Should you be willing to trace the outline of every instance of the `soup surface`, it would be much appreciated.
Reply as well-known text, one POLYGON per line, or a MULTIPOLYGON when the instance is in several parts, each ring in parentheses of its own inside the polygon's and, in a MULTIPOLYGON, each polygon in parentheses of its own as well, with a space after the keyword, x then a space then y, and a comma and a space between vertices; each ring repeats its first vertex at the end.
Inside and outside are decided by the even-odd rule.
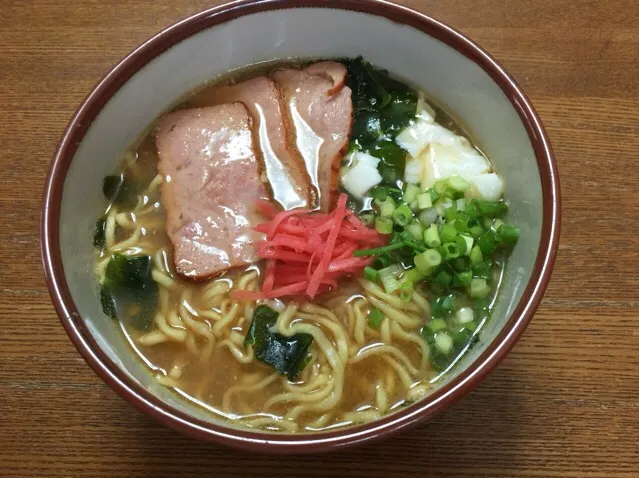
POLYGON ((502 196, 503 184, 487 160, 452 119, 427 101, 424 94, 360 59, 311 63, 280 62, 232 73, 189 96, 149 128, 149 133, 123 155, 119 171, 104 179, 105 209, 95 228, 96 267, 104 313, 116 320, 135 353, 144 361, 160 383, 218 417, 234 420, 248 427, 287 432, 324 430, 373 420, 426 396, 474 343, 487 319, 499 286, 503 262, 520 231, 502 221, 508 208, 502 196))

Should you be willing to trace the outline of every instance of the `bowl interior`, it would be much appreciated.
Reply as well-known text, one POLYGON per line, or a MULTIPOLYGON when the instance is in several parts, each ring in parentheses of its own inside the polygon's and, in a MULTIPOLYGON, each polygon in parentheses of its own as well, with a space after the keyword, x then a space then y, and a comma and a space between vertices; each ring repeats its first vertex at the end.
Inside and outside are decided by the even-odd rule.
POLYGON ((102 177, 113 171, 120 156, 148 127, 159 115, 189 91, 235 68, 279 58, 363 57, 377 65, 424 89, 429 97, 461 121, 488 156, 505 182, 506 196, 511 204, 510 217, 522 230, 521 239, 510 258, 492 320, 483 331, 480 341, 461 361, 442 383, 450 380, 467 368, 485 349, 501 330, 518 303, 529 280, 539 247, 543 211, 540 175, 535 155, 523 123, 506 96, 483 69, 453 48, 418 30, 375 15, 327 8, 300 8, 251 14, 199 32, 179 42, 142 67, 112 97, 94 120, 78 147, 64 182, 60 220, 60 246, 65 275, 73 300, 99 346, 123 372, 166 404, 204 421, 217 422, 205 409, 188 403, 157 383, 144 364, 137 359, 123 340, 115 324, 102 313, 98 299, 91 237, 96 219, 105 205, 101 190, 102 177))

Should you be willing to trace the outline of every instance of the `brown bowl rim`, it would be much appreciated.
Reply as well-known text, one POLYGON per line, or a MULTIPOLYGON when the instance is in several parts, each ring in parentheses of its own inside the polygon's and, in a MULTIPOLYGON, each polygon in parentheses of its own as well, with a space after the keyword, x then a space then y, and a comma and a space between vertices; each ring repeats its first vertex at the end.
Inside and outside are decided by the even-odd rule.
POLYGON ((509 352, 532 319, 550 279, 559 243, 561 205, 558 172, 550 144, 541 121, 524 93, 506 71, 479 46, 458 31, 424 14, 381 0, 241 0, 202 11, 176 23, 152 37, 126 56, 94 87, 73 116, 60 141, 46 181, 41 219, 41 255, 47 286, 56 310, 64 327, 75 346, 98 375, 121 396, 137 408, 164 424, 191 437, 249 450, 279 453, 319 452, 359 444, 391 435, 434 416, 471 391, 509 352), (418 29, 450 46, 476 63, 486 71, 509 99, 525 126, 535 153, 540 172, 543 197, 543 216, 540 246, 531 278, 518 305, 500 333, 482 354, 461 374, 434 392, 430 397, 374 422, 333 431, 308 434, 278 434, 240 429, 201 421, 162 402, 124 374, 100 348, 89 332, 72 299, 64 274, 59 243, 59 220, 64 180, 77 148, 95 117, 115 92, 144 65, 173 45, 197 32, 245 15, 272 10, 310 7, 323 7, 372 14, 418 29))

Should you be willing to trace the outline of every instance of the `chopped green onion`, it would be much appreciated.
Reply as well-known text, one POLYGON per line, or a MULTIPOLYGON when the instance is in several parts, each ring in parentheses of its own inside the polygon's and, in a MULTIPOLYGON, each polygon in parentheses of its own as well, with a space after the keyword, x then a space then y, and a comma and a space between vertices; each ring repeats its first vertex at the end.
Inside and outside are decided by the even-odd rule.
POLYGON ((466 202, 464 198, 461 198, 456 200, 456 207, 457 211, 465 211, 466 206, 466 202))
POLYGON ((375 221, 375 228, 379 233, 384 234, 391 234, 393 231, 393 223, 391 219, 386 217, 378 217, 375 221))
POLYGON ((436 192, 433 188, 427 188, 425 192, 431 195, 431 202, 434 203, 440 198, 440 194, 436 192))
POLYGON ((425 251, 426 249, 422 244, 414 242, 408 239, 404 239, 403 244, 406 247, 408 247, 412 249, 417 253, 425 251))
POLYGON ((374 200, 385 201, 386 199, 389 195, 389 188, 385 186, 377 186, 370 191, 370 195, 374 200))
POLYGON ((452 267, 453 267, 455 271, 460 272, 465 270, 469 268, 467 262, 466 257, 461 256, 459 257, 451 260, 450 263, 452 267))
POLYGON ((459 281, 462 287, 466 288, 470 286, 473 276, 473 274, 471 270, 466 270, 458 273, 456 277, 459 281))
POLYGON ((452 336, 454 346, 460 349, 464 347, 469 343, 473 336, 473 330, 464 326, 454 329, 451 333, 451 338, 452 336))
POLYGON ((455 220, 457 216, 457 209, 452 207, 451 207, 447 209, 446 210, 444 215, 447 220, 451 222, 455 220))
POLYGON ((490 287, 487 283, 485 278, 476 277, 472 279, 470 286, 470 296, 473 298, 484 298, 488 295, 490 291, 490 287))
POLYGON ((466 234, 460 234, 459 237, 461 237, 466 243, 466 247, 464 250, 463 254, 469 255, 475 241, 473 238, 466 234))
POLYGON ((416 268, 412 268, 405 271, 404 270, 403 279, 409 281, 410 281, 414 284, 423 281, 426 277, 427 276, 423 274, 416 268))
POLYGON ((469 256, 471 264, 474 266, 478 265, 483 262, 483 255, 481 250, 479 246, 475 244, 470 251, 469 256))
POLYGON ((390 276, 383 276, 382 279, 382 284, 386 293, 391 294, 398 290, 400 288, 400 284, 398 280, 393 276, 392 275, 390 276))
POLYGON ((486 279, 490 278, 492 267, 492 260, 489 259, 473 267, 473 276, 486 279))
POLYGON ((454 241, 457 235, 457 231, 455 227, 449 224, 443 224, 439 234, 441 242, 445 243, 454 241))
POLYGON ((417 201, 418 209, 422 210, 430 208, 433 206, 431 195, 427 193, 422 193, 417 196, 417 201))
POLYGON ((374 200, 374 204, 378 207, 380 216, 386 218, 391 218, 395 209, 396 205, 394 200, 389 196, 382 200, 378 199, 374 200))
POLYGON ((492 222, 491 227, 491 229, 496 232, 498 231, 498 229, 505 223, 500 219, 496 219, 492 222))
POLYGON ((446 213, 447 210, 452 208, 453 204, 451 200, 447 198, 445 198, 435 203, 434 208, 439 216, 443 217, 447 214, 446 213))
POLYGON ((413 216, 412 212, 407 204, 402 204, 393 211, 392 216, 393 221, 397 224, 401 226, 405 226, 410 223, 413 216))
POLYGON ((476 239, 482 235, 484 231, 484 230, 480 225, 476 225, 471 227, 470 227, 469 231, 472 237, 476 239))
POLYGON ((440 331, 442 332, 437 333, 435 337, 435 341, 434 346, 441 352, 445 354, 449 354, 452 350, 453 346, 453 340, 449 334, 444 331, 440 331))
POLYGON ((417 205, 417 200, 413 200, 409 205, 410 208, 413 213, 414 211, 414 213, 419 211, 418 204, 417 205))
POLYGON ((477 219, 479 216, 479 212, 477 208, 477 207, 473 201, 470 201, 472 202, 466 204, 465 212, 469 217, 473 219, 477 219))
POLYGON ((423 226, 418 221, 414 221, 412 222, 406 226, 406 231, 408 231, 414 240, 418 241, 422 241, 423 239, 423 226))
POLYGON ((417 270, 423 274, 429 274, 433 268, 441 264, 442 259, 441 255, 437 250, 433 249, 429 249, 415 256, 414 260, 417 270))
POLYGON ((429 345, 434 343, 434 334, 431 329, 426 326, 423 326, 420 330, 420 335, 425 342, 429 344, 429 345))
POLYGON ((389 266, 393 263, 394 259, 391 257, 390 253, 384 253, 379 255, 378 255, 375 259, 372 265, 375 269, 379 270, 389 266))
POLYGON ((413 296, 414 290, 414 286, 412 281, 408 280, 403 280, 400 285, 400 298, 402 301, 407 303, 411 301, 413 296))
POLYGON ((494 232, 490 230, 488 230, 477 239, 477 244, 481 250, 484 255, 489 255, 493 253, 497 246, 496 236, 494 232))
POLYGON ((451 313, 456 309, 457 305, 457 296, 454 294, 450 294, 441 298, 441 303, 442 309, 450 313, 451 313))
POLYGON ((474 320, 474 313, 471 307, 462 307, 457 311, 455 315, 458 323, 461 324, 465 324, 474 320))
POLYGON ((409 203, 409 204, 417 198, 419 193, 420 193, 420 189, 417 185, 413 184, 408 184, 403 195, 403 198, 404 202, 409 203))
POLYGON ((469 228, 468 224, 470 220, 469 216, 466 214, 462 212, 458 212, 456 215, 454 225, 457 231, 462 232, 467 232, 469 228))
POLYGON ((379 277, 386 292, 390 294, 394 292, 400 288, 400 284, 396 277, 402 273, 402 268, 398 264, 394 264, 390 266, 385 268, 378 271, 379 277))
POLYGON ((435 224, 431 224, 428 229, 424 233, 424 241, 428 247, 433 248, 440 246, 441 242, 437 225, 435 224))
POLYGON ((378 280, 379 276, 379 272, 375 269, 369 266, 366 266, 363 271, 363 275, 365 279, 372 282, 376 282, 378 280))
MULTIPOLYGON (((461 253, 459 245, 455 242, 448 242, 443 244, 443 246, 445 250, 445 255, 446 259, 453 259, 458 257, 462 254, 461 253)), ((465 242, 464 240, 464 244, 465 246, 465 242)))
POLYGON ((358 250, 353 252, 353 256, 358 257, 379 255, 404 247, 404 242, 393 243, 388 245, 377 248, 369 249, 364 249, 358 250))
POLYGON ((445 320, 441 318, 437 318, 429 321, 426 325, 426 327, 430 329, 433 332, 438 332, 443 330, 447 330, 448 326, 445 320))
POLYGON ((437 212, 436 212, 434 208, 428 208, 419 212, 418 218, 419 222, 425 226, 429 226, 435 222, 436 222, 439 216, 437 212))
POLYGON ((374 329, 379 329, 380 326, 385 317, 383 312, 379 308, 375 307, 369 313, 367 317, 367 321, 370 327, 374 329))
POLYGON ((496 202, 480 199, 473 199, 472 202, 476 208, 477 212, 481 216, 493 218, 495 217, 502 216, 507 212, 508 208, 507 204, 504 201, 496 202))
POLYGON ((520 229, 517 227, 505 224, 503 224, 497 231, 498 238, 504 243, 513 244, 517 242, 520 236, 520 229))
POLYGON ((464 192, 470 187, 470 183, 461 177, 459 176, 452 176, 447 179, 447 183, 449 187, 458 192, 464 192))
POLYGON ((440 270, 438 274, 433 278, 433 282, 438 285, 445 287, 449 286, 452 281, 452 275, 448 272, 444 270, 440 270))
POLYGON ((463 235, 458 235, 455 239, 455 244, 457 245, 459 252, 460 255, 465 255, 468 253, 469 249, 468 244, 466 240, 463 235))
POLYGON ((433 188, 437 194, 442 195, 448 190, 448 185, 446 181, 444 180, 440 180, 436 181, 433 187, 433 188))

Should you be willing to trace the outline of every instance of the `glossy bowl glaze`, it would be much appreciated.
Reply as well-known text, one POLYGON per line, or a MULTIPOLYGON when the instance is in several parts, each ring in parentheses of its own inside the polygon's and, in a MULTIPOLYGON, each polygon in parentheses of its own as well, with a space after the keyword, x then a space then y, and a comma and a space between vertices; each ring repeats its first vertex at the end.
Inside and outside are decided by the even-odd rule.
POLYGON ((133 51, 107 74, 80 106, 60 141, 46 184, 41 227, 42 260, 49 290, 60 319, 74 344, 100 377, 131 404, 163 423, 193 437, 260 451, 288 453, 323 451, 377 439, 429 419, 470 391, 504 358, 529 323, 549 280, 559 240, 560 206, 558 175, 550 146, 538 116, 517 84, 488 54, 466 37, 430 17, 384 1, 340 0, 265 0, 236 2, 199 13, 164 30, 133 51), (189 91, 230 70, 265 61, 294 57, 305 58, 354 57, 360 55, 425 90, 428 96, 459 120, 489 157, 505 182, 506 195, 511 205, 510 219, 522 228, 522 236, 507 265, 504 284, 491 321, 483 331, 479 342, 427 398, 372 423, 319 433, 287 434, 247 430, 213 418, 204 408, 194 406, 158 384, 141 361, 130 350, 114 324, 101 313, 93 267, 92 231, 103 202, 100 185, 103 177, 115 169, 118 157, 139 137, 159 115, 189 91))

